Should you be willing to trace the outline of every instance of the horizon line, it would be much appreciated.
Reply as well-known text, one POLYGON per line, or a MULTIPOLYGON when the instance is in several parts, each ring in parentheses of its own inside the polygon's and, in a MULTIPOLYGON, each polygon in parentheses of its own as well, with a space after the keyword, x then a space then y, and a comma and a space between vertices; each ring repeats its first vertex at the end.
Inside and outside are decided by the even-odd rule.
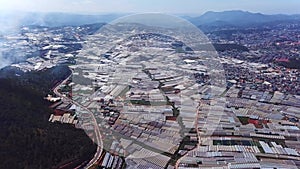
POLYGON ((204 12, 198 12, 200 13, 192 12, 154 12, 156 11, 150 12, 124 12, 99 12, 83 12, 59 11, 32 11, 18 10, 14 10, 0 11, 0 15, 3 14, 9 14, 17 12, 18 13, 31 13, 52 14, 56 13, 59 14, 64 14, 83 15, 124 15, 133 14, 152 13, 161 13, 179 16, 200 16, 205 14, 209 12, 221 13, 224 12, 235 12, 233 11, 248 12, 254 14, 273 15, 300 15, 300 11, 299 13, 272 13, 256 12, 248 10, 237 9, 234 9, 230 10, 208 10, 204 12))

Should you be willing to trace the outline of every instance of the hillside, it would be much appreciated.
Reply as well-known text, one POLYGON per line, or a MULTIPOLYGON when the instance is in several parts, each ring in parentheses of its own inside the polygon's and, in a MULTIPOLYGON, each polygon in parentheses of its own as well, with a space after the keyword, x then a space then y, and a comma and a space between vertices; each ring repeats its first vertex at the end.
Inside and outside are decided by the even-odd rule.
POLYGON ((300 22, 300 15, 284 15, 280 14, 272 15, 268 15, 260 13, 253 13, 245 11, 235 10, 232 11, 216 12, 209 11, 198 17, 191 17, 187 19, 197 26, 226 26, 238 26, 236 27, 250 26, 263 24, 275 22, 286 21, 296 21, 300 22))
POLYGON ((26 73, 20 77, 14 76, 0 78, 1 89, 0 87, 0 126, 0 153, 1 159, 0 168, 6 169, 11 168, 15 169, 28 168, 32 169, 45 168, 57 168, 65 164, 69 164, 64 168, 73 168, 92 158, 96 150, 96 146, 82 130, 77 129, 73 126, 64 124, 47 122, 51 111, 48 107, 50 104, 46 101, 43 98, 53 84, 62 79, 70 73, 66 67, 61 66, 41 72, 31 73, 26 73))

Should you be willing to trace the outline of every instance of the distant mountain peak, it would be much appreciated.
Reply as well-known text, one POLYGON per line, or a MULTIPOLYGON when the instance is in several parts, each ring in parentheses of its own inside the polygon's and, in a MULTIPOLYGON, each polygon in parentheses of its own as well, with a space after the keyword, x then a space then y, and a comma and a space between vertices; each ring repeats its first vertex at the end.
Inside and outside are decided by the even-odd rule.
POLYGON ((247 11, 239 10, 232 10, 228 11, 217 12, 213 11, 209 11, 198 17, 190 18, 189 19, 190 21, 196 25, 216 25, 223 26, 219 24, 229 25, 242 26, 247 26, 255 24, 261 24, 276 21, 296 20, 300 20, 300 16, 298 15, 282 15, 284 14, 276 15, 270 15, 259 13, 255 13, 247 11))

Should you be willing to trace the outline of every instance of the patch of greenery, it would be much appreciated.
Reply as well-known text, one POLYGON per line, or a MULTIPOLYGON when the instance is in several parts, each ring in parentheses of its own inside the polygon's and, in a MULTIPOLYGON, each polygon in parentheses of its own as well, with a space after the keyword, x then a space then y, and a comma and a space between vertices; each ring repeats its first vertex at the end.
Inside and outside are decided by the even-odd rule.
POLYGON ((51 112, 49 108, 50 103, 42 99, 54 85, 69 75, 70 73, 67 68, 57 67, 40 72, 27 73, 19 77, 15 76, 11 76, 6 78, 0 78, 0 143, 0 155, 1 159, 0 168, 7 169, 7 168, 22 169, 26 168, 30 169, 43 168, 57 168, 66 164, 66 168, 73 168, 87 161, 92 158, 96 150, 96 146, 88 137, 83 130, 77 129, 73 126, 68 124, 54 123, 47 122, 51 112))
POLYGON ((249 117, 246 117, 238 116, 239 121, 243 124, 241 125, 245 125, 249 124, 248 119, 249 121, 249 117))

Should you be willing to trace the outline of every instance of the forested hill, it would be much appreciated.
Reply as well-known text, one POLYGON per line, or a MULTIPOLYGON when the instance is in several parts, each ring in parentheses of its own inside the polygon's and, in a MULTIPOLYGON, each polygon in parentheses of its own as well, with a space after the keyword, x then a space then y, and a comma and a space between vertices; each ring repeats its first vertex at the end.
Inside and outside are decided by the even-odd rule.
POLYGON ((51 104, 42 99, 53 85, 69 75, 71 71, 66 67, 60 66, 40 72, 30 73, 26 73, 20 76, 12 76, 13 70, 7 70, 0 72, 0 143, 0 158, 1 156, 0 168, 7 169, 11 168, 16 169, 23 168, 32 169, 41 168, 39 169, 56 168, 65 164, 71 164, 66 168, 73 168, 84 162, 92 158, 96 150, 96 146, 88 137, 83 130, 77 129, 73 126, 65 124, 47 122, 51 112, 51 110, 47 107, 51 104), (3 72, 6 74, 10 72, 11 76, 4 76, 3 72))

